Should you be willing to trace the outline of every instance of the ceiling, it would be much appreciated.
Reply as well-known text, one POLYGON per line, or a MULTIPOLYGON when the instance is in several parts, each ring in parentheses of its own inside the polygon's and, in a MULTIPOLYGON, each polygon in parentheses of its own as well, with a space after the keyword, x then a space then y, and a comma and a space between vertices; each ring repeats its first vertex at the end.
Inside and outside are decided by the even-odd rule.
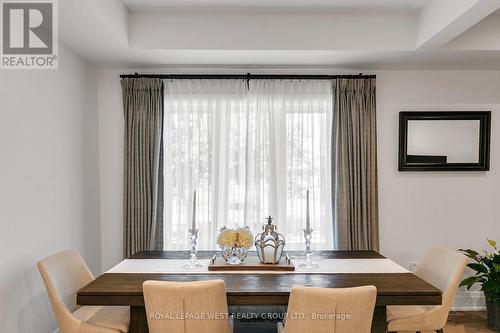
POLYGON ((191 9, 203 7, 204 8, 213 7, 218 8, 222 7, 231 8, 235 8, 244 7, 248 8, 271 7, 287 9, 292 8, 322 8, 340 10, 365 9, 387 11, 404 11, 413 12, 422 8, 427 4, 429 0, 122 0, 126 7, 132 11, 141 11, 176 8, 182 7, 191 9))
POLYGON ((61 42, 99 68, 217 67, 238 68, 278 67, 307 68, 332 68, 372 70, 387 69, 500 69, 500 0, 105 0, 67 0, 59 2, 59 34, 61 42))

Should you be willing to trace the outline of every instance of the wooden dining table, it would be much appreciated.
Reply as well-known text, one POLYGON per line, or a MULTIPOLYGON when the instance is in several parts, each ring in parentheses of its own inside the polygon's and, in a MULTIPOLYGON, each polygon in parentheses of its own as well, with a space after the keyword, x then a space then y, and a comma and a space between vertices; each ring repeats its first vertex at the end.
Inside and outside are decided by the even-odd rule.
MULTIPOLYGON (((377 286, 377 297, 372 326, 372 333, 385 333, 387 329, 386 314, 387 306, 394 305, 439 305, 442 301, 442 294, 440 290, 410 272, 400 273, 318 273, 313 271, 305 273, 285 272, 277 274, 271 273, 247 273, 243 274, 217 273, 166 274, 162 273, 104 273, 77 292, 77 304, 92 306, 129 306, 131 311, 130 333, 149 333, 142 289, 143 282, 147 280, 175 281, 180 282, 220 279, 224 280, 227 292, 228 306, 287 306, 291 288, 295 285, 328 288, 342 288, 369 285, 377 286)), ((314 253, 314 258, 337 259, 384 259, 385 257, 374 251, 319 251, 314 253)), ((182 251, 152 251, 137 253, 129 259, 171 259, 188 258, 190 253, 182 251)), ((198 258, 210 258, 214 255, 215 251, 199 251, 198 258)), ((287 254, 292 258, 299 256, 301 252, 288 251, 287 254)))

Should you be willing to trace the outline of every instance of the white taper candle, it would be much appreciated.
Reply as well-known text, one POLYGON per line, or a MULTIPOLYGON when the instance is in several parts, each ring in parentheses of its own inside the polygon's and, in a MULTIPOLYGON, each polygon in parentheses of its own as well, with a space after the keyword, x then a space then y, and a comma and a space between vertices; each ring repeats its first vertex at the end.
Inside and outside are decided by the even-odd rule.
POLYGON ((310 228, 310 207, 309 194, 309 190, 307 190, 306 199, 306 230, 308 233, 311 229, 310 228))
POLYGON ((196 191, 195 189, 193 196, 193 204, 192 221, 191 230, 196 230, 196 191))

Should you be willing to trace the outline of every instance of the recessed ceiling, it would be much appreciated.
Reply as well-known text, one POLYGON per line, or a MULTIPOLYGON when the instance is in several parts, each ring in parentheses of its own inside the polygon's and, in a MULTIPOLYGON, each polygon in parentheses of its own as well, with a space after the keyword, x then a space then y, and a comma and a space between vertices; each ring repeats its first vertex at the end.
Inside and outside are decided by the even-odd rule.
POLYGON ((229 67, 287 67, 373 69, 500 69, 500 15, 490 15, 500 10, 500 0, 196 0, 65 0, 60 2, 59 29, 60 42, 100 68, 133 67, 137 68, 158 67, 229 67))
POLYGON ((208 8, 267 8, 271 7, 292 9, 297 8, 307 8, 311 9, 318 8, 324 8, 340 10, 367 10, 394 11, 413 12, 419 10, 427 4, 430 0, 122 0, 129 10, 133 11, 138 11, 157 10, 163 8, 181 8, 185 9, 208 8))

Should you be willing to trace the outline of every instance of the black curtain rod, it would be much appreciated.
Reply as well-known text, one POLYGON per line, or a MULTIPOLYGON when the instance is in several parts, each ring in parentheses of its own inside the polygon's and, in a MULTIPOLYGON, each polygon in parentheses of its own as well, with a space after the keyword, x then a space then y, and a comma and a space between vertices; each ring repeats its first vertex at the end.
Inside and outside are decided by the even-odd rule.
POLYGON ((365 75, 361 74, 355 75, 279 75, 257 74, 181 74, 142 74, 137 73, 133 74, 124 74, 120 75, 120 78, 149 78, 172 79, 244 79, 248 80, 261 79, 280 79, 285 80, 289 79, 315 80, 329 80, 341 78, 356 79, 365 79, 376 78, 376 75, 365 75))

